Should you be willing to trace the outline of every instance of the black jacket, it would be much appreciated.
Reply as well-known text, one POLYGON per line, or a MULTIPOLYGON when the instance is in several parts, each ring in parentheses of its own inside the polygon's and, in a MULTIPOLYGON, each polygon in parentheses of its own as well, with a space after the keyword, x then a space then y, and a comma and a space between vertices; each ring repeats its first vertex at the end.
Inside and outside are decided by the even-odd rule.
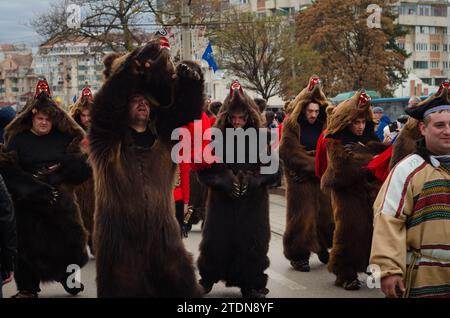
POLYGON ((11 197, 7 189, 2 176, 0 174, 0 270, 4 280, 8 273, 14 270, 14 262, 17 252, 17 244, 16 229, 15 216, 13 204, 11 197))

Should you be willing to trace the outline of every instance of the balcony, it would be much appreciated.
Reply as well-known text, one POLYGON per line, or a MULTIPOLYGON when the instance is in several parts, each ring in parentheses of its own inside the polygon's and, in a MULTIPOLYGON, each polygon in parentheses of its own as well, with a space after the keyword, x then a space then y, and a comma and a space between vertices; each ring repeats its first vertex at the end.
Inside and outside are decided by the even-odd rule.
POLYGON ((425 16, 411 15, 401 15, 398 19, 398 23, 401 25, 426 25, 440 27, 446 27, 450 26, 450 23, 448 17, 425 16))
POLYGON ((442 76, 443 74, 443 70, 439 69, 430 69, 430 75, 433 76, 442 76))
POLYGON ((440 60, 441 58, 441 52, 430 52, 430 60, 440 60))

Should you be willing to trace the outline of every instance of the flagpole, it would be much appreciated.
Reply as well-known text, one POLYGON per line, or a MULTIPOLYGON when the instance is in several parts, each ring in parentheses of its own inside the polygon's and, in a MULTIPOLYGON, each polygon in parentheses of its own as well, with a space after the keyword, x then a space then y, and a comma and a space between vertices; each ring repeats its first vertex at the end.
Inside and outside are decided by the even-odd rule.
POLYGON ((190 24, 190 7, 191 1, 189 0, 187 4, 187 6, 183 0, 182 5, 182 16, 181 18, 183 32, 182 30, 182 60, 192 60, 191 35, 190 24))

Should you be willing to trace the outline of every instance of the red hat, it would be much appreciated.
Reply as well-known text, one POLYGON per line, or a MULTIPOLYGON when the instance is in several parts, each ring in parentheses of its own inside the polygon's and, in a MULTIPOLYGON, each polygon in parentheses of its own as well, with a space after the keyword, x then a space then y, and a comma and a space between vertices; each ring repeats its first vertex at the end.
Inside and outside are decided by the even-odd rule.
POLYGON ((234 91, 234 90, 238 89, 242 95, 243 93, 243 89, 239 82, 236 80, 234 80, 231 85, 230 88, 230 96, 232 96, 234 91))
POLYGON ((160 46, 161 48, 165 48, 170 49, 170 44, 167 38, 163 36, 162 36, 159 38, 160 42, 160 46))
POLYGON ((308 87, 308 91, 312 91, 317 84, 321 85, 321 79, 317 76, 313 76, 312 78, 311 76, 308 87))
POLYGON ((87 87, 83 88, 81 95, 82 98, 87 97, 85 98, 91 99, 93 98, 92 93, 89 87, 85 86, 87 87))
POLYGON ((450 91, 450 81, 446 80, 440 85, 440 86, 436 94, 436 95, 440 95, 443 89, 446 88, 450 91))
POLYGON ((48 97, 51 97, 50 89, 48 84, 46 80, 44 79, 40 79, 42 80, 39 80, 37 85, 36 88, 35 98, 37 98, 41 93, 45 93, 48 97))
POLYGON ((365 91, 366 90, 362 90, 358 101, 358 107, 361 108, 365 106, 370 102, 371 98, 365 91))

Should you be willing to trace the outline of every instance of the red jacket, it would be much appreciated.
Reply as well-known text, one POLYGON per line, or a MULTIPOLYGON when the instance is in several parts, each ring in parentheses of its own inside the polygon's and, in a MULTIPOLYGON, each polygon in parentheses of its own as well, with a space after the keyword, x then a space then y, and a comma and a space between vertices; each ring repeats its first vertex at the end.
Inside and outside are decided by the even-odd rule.
POLYGON ((192 157, 191 160, 192 163, 190 168, 194 171, 202 170, 211 166, 211 163, 205 162, 205 158, 203 157, 204 151, 211 141, 211 133, 204 135, 205 131, 212 127, 211 123, 213 119, 215 122, 215 117, 213 118, 209 118, 203 111, 201 119, 201 134, 205 136, 198 136, 202 138, 201 147, 201 152, 199 149, 195 149, 194 144, 195 146, 194 139, 194 122, 188 124, 187 128, 190 132, 192 137, 191 140, 192 157))
POLYGON ((320 178, 322 177, 322 176, 325 172, 327 168, 327 151, 326 146, 328 138, 325 138, 326 130, 325 129, 320 135, 317 141, 316 150, 316 159, 315 164, 316 176, 320 178))
POLYGON ((389 169, 390 160, 392 156, 393 147, 391 144, 384 152, 376 156, 370 161, 368 165, 368 169, 371 170, 374 175, 382 182, 384 182, 389 174, 390 170, 389 169))
MULTIPOLYGON (((175 201, 183 200, 186 205, 189 201, 190 191, 189 177, 191 169, 197 171, 211 166, 203 160, 203 151, 211 141, 211 136, 206 135, 204 140, 203 136, 206 130, 211 127, 210 123, 210 119, 203 111, 201 119, 201 129, 194 134, 195 127, 194 122, 192 122, 182 128, 188 129, 191 137, 191 162, 182 162, 178 164, 175 186, 173 194, 175 201), (195 147, 194 137, 202 138, 201 146, 198 150, 195 147), (195 160, 200 161, 196 163, 195 160)), ((179 155, 183 155, 182 151, 179 155)))
POLYGON ((184 204, 188 204, 189 200, 190 192, 190 185, 189 181, 190 169, 190 164, 188 163, 181 163, 177 166, 175 186, 173 193, 174 199, 176 201, 183 200, 184 204))

